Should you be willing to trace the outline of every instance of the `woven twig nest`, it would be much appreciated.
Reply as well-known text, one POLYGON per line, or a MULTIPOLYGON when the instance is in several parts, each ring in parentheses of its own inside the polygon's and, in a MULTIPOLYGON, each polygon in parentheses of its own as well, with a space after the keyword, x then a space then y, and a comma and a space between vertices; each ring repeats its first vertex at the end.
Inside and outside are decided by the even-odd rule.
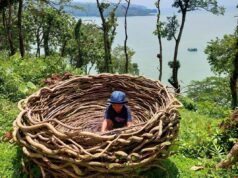
POLYGON ((125 175, 138 168, 149 166, 153 160, 167 158, 169 154, 168 148, 176 137, 178 133, 180 116, 177 110, 180 104, 159 81, 155 81, 142 77, 135 77, 128 75, 101 74, 94 76, 72 77, 68 80, 61 82, 54 86, 43 88, 18 104, 21 111, 14 123, 14 138, 23 148, 23 152, 41 168, 43 176, 54 177, 86 177, 91 175, 108 174, 120 174, 125 175), (113 90, 120 90, 126 93, 133 118, 133 126, 117 129, 102 133, 100 131, 108 98, 113 90))

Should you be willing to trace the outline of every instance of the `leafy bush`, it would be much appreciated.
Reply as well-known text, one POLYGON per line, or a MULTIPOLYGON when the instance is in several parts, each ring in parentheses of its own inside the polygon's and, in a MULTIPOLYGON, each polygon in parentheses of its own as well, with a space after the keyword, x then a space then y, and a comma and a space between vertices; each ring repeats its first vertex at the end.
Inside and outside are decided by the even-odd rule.
POLYGON ((19 111, 17 108, 17 104, 9 101, 10 100, 0 98, 0 137, 7 131, 13 130, 12 129, 12 124, 16 117, 19 111))
POLYGON ((218 118, 223 118, 227 117, 231 113, 231 109, 230 108, 225 106, 225 107, 218 105, 217 104, 217 103, 210 101, 201 101, 203 102, 198 102, 197 105, 198 110, 197 111, 201 114, 208 115, 209 117, 218 118))
POLYGON ((181 128, 179 138, 179 152, 183 154, 185 156, 191 158, 204 158, 221 157, 224 153, 226 151, 223 147, 222 142, 220 142, 220 138, 219 135, 221 131, 218 128, 220 121, 206 116, 207 115, 199 115, 198 113, 192 112, 188 112, 184 110, 181 110, 180 112, 182 116, 181 123, 181 128))
POLYGON ((237 143, 238 133, 238 124, 229 118, 225 118, 221 123, 220 126, 220 132, 216 134, 217 143, 223 147, 226 152, 230 151, 233 146, 236 141, 237 143))
POLYGON ((231 96, 229 86, 229 80, 228 78, 216 77, 209 77, 201 81, 194 81, 188 86, 187 97, 197 104, 197 111, 198 113, 207 115, 210 117, 218 118, 222 118, 226 117, 230 114, 231 108, 230 110, 231 104, 231 96))
POLYGON ((79 70, 77 70, 72 67, 62 58, 57 55, 44 58, 27 57, 23 59, 21 59, 18 53, 10 58, 4 58, 3 59, 4 55, 0 56, 0 95, 3 95, 13 101, 17 101, 22 98, 36 90, 40 86, 43 84, 42 82, 44 78, 50 77, 53 73, 57 73, 61 74, 67 71, 78 74, 82 72, 79 70))
POLYGON ((197 106, 194 101, 193 102, 190 98, 183 96, 179 96, 178 99, 183 105, 184 108, 191 111, 196 111, 197 110, 197 106))

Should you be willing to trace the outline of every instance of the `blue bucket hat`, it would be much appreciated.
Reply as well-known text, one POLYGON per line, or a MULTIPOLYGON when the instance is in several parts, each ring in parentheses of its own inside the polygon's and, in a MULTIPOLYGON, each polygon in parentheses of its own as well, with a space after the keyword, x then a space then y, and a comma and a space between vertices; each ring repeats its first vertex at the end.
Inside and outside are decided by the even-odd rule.
POLYGON ((120 104, 124 104, 128 102, 126 99, 126 94, 124 92, 120 91, 114 91, 114 93, 113 91, 109 100, 110 103, 120 104))

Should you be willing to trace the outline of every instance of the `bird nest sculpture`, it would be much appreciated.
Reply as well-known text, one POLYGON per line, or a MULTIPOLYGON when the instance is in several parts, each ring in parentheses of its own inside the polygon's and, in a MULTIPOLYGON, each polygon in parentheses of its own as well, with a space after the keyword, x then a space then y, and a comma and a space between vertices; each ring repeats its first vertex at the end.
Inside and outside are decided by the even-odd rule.
POLYGON ((97 177, 104 174, 113 174, 126 175, 138 168, 142 169, 150 165, 154 160, 169 157, 169 148, 176 137, 178 133, 180 116, 177 110, 181 105, 167 89, 159 81, 155 81, 142 77, 126 75, 106 74, 91 76, 73 76, 69 79, 52 86, 42 88, 37 92, 19 103, 20 113, 14 122, 14 140, 18 142, 23 148, 25 155, 35 162, 41 169, 43 177, 89 177, 93 175, 97 177), (107 105, 107 100, 113 90, 120 90, 126 93, 133 118, 133 126, 121 128, 105 132, 100 132, 101 126, 104 116, 104 112, 107 105))

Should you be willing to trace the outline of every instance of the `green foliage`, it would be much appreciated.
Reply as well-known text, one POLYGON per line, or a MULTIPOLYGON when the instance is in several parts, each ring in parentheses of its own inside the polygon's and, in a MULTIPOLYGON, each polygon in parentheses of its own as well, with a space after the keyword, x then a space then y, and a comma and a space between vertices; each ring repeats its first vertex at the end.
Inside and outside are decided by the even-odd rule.
POLYGON ((10 177, 19 178, 26 178, 30 176, 30 175, 34 177, 35 178, 40 178, 41 176, 41 174, 39 168, 29 160, 25 158, 22 151, 20 147, 19 147, 14 144, 6 142, 0 142, 0 147, 1 151, 0 156, 1 156, 0 163, 0 173, 1 177, 6 177, 6 178, 10 177), (26 171, 27 169, 28 173, 24 172, 25 169, 26 171), (23 167, 24 165, 24 169, 23 167))
POLYGON ((20 153, 20 151, 17 146, 11 143, 7 142, 4 141, 4 136, 6 132, 11 132, 12 130, 12 124, 16 117, 19 112, 17 108, 17 104, 10 101, 6 99, 2 99, 0 95, 0 151, 1 149, 0 155, 1 159, 0 160, 0 173, 1 177, 27 178, 23 176, 21 163, 22 153, 20 153))
POLYGON ((181 128, 179 137, 180 151, 182 154, 188 157, 194 158, 201 157, 208 157, 209 155, 209 149, 210 149, 209 145, 211 142, 211 136, 215 131, 216 126, 217 128, 218 122, 219 121, 213 121, 213 119, 206 116, 199 115, 195 112, 186 112, 185 110, 181 110, 180 112, 182 117, 181 122, 181 128))
POLYGON ((234 58, 235 60, 236 48, 236 39, 234 35, 224 35, 222 39, 216 38, 216 40, 211 40, 205 50, 205 52, 208 56, 208 58, 207 59, 211 67, 211 70, 216 74, 232 75, 231 74, 232 72, 234 67, 233 64, 234 58))
POLYGON ((224 14, 225 8, 221 6, 219 6, 217 0, 184 0, 175 0, 172 6, 176 8, 179 8, 179 12, 183 12, 184 10, 189 11, 191 11, 203 9, 217 15, 222 14, 224 14))
MULTIPOLYGON (((29 52, 33 46, 36 45, 36 47, 43 47, 46 51, 46 45, 49 49, 49 53, 52 53, 58 49, 62 50, 67 42, 70 38, 70 30, 75 22, 73 17, 65 13, 60 9, 60 11, 47 5, 41 2, 35 1, 29 1, 24 12, 23 16, 25 39, 28 45, 28 50, 29 52)), ((62 0, 60 3, 64 3, 62 0)))
POLYGON ((1 151, 0 156, 1 156, 0 163, 0 175, 4 177, 13 177, 19 178, 22 176, 21 163, 21 159, 18 157, 17 152, 17 147, 14 145, 9 143, 1 142, 0 143, 0 147, 1 151))
POLYGON ((214 168, 219 161, 224 158, 231 148, 233 144, 234 139, 232 138, 237 138, 237 125, 231 125, 230 119, 224 123, 223 119, 215 119, 195 112, 182 109, 181 108, 180 113, 182 118, 180 125, 180 131, 178 141, 179 148, 176 154, 171 157, 170 156, 170 160, 175 163, 179 171, 179 177, 191 178, 198 177, 196 178, 205 177, 218 178, 222 177, 227 178, 233 177, 238 175, 237 169, 221 170, 215 170, 214 168), (191 166, 203 166, 202 170, 196 171, 191 170, 191 166), (222 129, 218 126, 222 124, 222 129), (229 131, 234 130, 231 132, 229 131))
POLYGON ((67 71, 72 72, 79 73, 81 72, 74 69, 65 61, 61 57, 57 56, 57 55, 45 58, 25 57, 27 58, 21 59, 18 53, 10 58, 4 58, 0 55, 0 95, 1 95, 10 99, 13 101, 17 101, 32 93, 34 91, 42 84, 42 80, 50 76, 54 73, 63 73, 67 71))
POLYGON ((209 77, 201 81, 192 81, 188 87, 187 96, 189 98, 196 103, 197 107, 197 110, 199 113, 208 115, 211 117, 219 118, 223 118, 227 116, 230 112, 231 98, 229 87, 228 79, 227 78, 217 77, 209 77))
POLYGON ((68 42, 65 49, 66 56, 70 57, 71 64, 75 66, 81 66, 85 74, 89 74, 90 70, 88 70, 88 65, 90 69, 92 66, 96 66, 96 70, 100 72, 103 67, 104 63, 104 57, 102 32, 99 30, 99 26, 95 24, 87 23, 80 23, 80 20, 76 25, 74 29, 74 36, 68 42))
POLYGON ((12 129, 12 124, 16 117, 19 111, 17 108, 17 104, 15 103, 13 103, 6 99, 0 98, 0 139, 3 136, 6 131, 11 131, 12 129))
POLYGON ((227 152, 232 148, 234 144, 237 140, 238 136, 238 124, 235 122, 229 117, 222 120, 222 122, 220 124, 220 132, 216 134, 216 139, 218 144, 222 145, 225 151, 227 152))
POLYGON ((209 117, 220 118, 226 117, 230 114, 231 110, 229 107, 223 107, 219 105, 215 104, 217 103, 206 101, 202 102, 200 102, 197 104, 198 108, 198 112, 202 114, 208 115, 209 117))
POLYGON ((199 158, 191 159, 193 158, 188 158, 180 154, 179 154, 171 157, 170 160, 175 163, 177 167, 179 172, 179 176, 177 177, 186 178, 227 178, 236 177, 238 174, 238 172, 236 168, 234 169, 224 169, 216 170, 215 167, 217 163, 217 161, 211 159, 203 158, 199 158), (191 170, 192 166, 201 166, 204 168, 203 169, 196 171, 191 170))
POLYGON ((158 35, 158 34, 163 38, 165 38, 167 36, 167 32, 165 26, 166 25, 165 22, 159 22, 161 21, 157 22, 157 28, 153 33, 154 35, 158 35))
POLYGON ((76 41, 77 40, 81 39, 80 38, 80 29, 82 24, 82 20, 80 19, 79 19, 75 26, 74 33, 76 41))
POLYGON ((193 100, 187 97, 181 96, 178 97, 178 98, 181 103, 182 103, 184 108, 191 111, 196 111, 197 110, 197 106, 193 100))
POLYGON ((171 69, 176 68, 178 70, 179 69, 181 65, 179 60, 178 59, 174 65, 174 61, 170 61, 169 60, 168 65, 171 69))
POLYGON ((175 38, 176 33, 179 27, 179 22, 178 24, 177 16, 175 15, 171 17, 167 17, 168 23, 167 21, 166 26, 164 30, 166 34, 167 38, 167 40, 171 40, 175 38))
POLYGON ((179 172, 175 164, 171 160, 167 159, 165 160, 160 160, 156 162, 153 164, 154 166, 147 170, 137 170, 139 176, 142 176, 144 178, 159 178, 157 177, 163 178, 167 178, 167 177, 171 178, 175 178, 179 177, 179 172))
MULTIPOLYGON (((113 49, 112 56, 112 65, 115 73, 119 73, 120 74, 125 73, 125 67, 126 59, 124 51, 124 46, 117 46, 117 47, 113 49)), ((137 63, 132 63, 131 59, 132 57, 135 53, 133 50, 128 47, 127 47, 129 63, 128 66, 128 73, 135 75, 139 75, 139 71, 137 63)))

